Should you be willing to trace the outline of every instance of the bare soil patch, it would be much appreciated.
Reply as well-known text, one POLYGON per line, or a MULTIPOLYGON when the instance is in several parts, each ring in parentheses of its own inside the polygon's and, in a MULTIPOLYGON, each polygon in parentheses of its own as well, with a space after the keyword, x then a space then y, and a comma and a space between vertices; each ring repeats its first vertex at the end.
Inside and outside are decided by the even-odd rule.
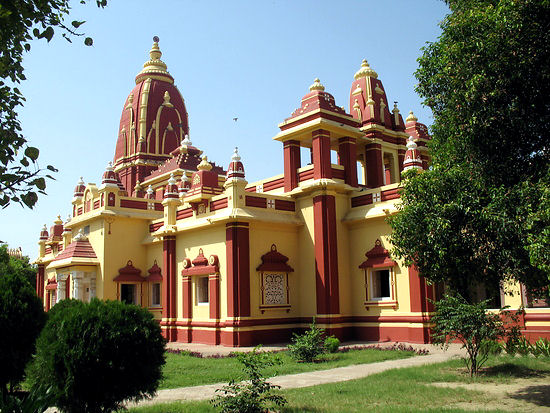
POLYGON ((453 407, 471 410, 490 410, 497 409, 518 412, 550 412, 550 375, 537 375, 532 377, 522 378, 516 378, 507 383, 467 383, 451 382, 433 383, 429 384, 437 387, 458 388, 485 393, 487 396, 488 401, 483 403, 475 402, 460 402, 447 407, 453 407))

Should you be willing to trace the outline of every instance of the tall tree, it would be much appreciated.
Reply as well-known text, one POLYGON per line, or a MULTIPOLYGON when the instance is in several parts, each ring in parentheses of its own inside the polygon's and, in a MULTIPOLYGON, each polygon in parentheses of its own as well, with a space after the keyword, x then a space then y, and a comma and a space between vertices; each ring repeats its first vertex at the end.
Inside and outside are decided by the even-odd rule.
POLYGON ((434 114, 431 148, 433 163, 431 170, 418 174, 412 173, 404 183, 399 213, 390 220, 395 255, 404 259, 409 264, 415 263, 423 275, 432 281, 443 281, 466 296, 470 285, 480 282, 493 285, 504 280, 515 280, 535 289, 548 285, 550 250, 549 233, 550 217, 548 196, 550 179, 549 160, 550 151, 547 128, 550 115, 550 0, 446 0, 451 12, 440 25, 443 32, 437 41, 426 46, 419 60, 419 68, 415 74, 419 82, 417 90, 434 114))
MULTIPOLYGON (((22 128, 18 116, 18 111, 25 100, 17 86, 26 79, 22 62, 24 53, 30 51, 32 39, 45 39, 49 42, 53 37, 56 30, 70 43, 75 36, 84 36, 78 30, 84 21, 75 20, 68 24, 64 20, 70 13, 70 0, 0 0, 0 206, 5 207, 14 202, 32 208, 38 199, 38 194, 45 194, 46 182, 45 178, 53 178, 49 173, 58 171, 50 164, 42 170, 37 163, 39 149, 28 145, 27 139, 22 132, 22 128)), ((86 36, 83 43, 90 47, 93 43, 92 38, 86 36)), ((97 7, 105 7, 107 0, 96 0, 97 7)), ((80 4, 85 4, 87 0, 80 0, 80 4)))

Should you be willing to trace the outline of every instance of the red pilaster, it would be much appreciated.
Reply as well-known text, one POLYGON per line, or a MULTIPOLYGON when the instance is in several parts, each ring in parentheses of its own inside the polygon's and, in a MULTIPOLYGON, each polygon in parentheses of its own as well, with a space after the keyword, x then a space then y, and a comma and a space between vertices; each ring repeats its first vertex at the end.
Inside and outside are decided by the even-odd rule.
POLYGON ((336 222, 335 197, 331 195, 320 195, 313 198, 314 214, 314 234, 315 250, 316 282, 317 314, 339 314, 339 309, 338 264, 337 259, 337 241, 336 222))
POLYGON ((220 294, 219 290, 220 278, 219 274, 210 274, 209 277, 209 318, 217 320, 220 318, 220 305, 219 294, 220 294))
POLYGON ((301 165, 300 152, 300 148, 299 141, 294 140, 290 140, 284 142, 284 188, 285 192, 290 191, 298 186, 298 170, 301 165))
POLYGON ((192 303, 191 276, 182 276, 182 294, 183 314, 183 318, 192 318, 192 303))
POLYGON ((229 317, 245 317, 250 315, 250 261, 249 238, 249 224, 245 222, 233 222, 226 224, 226 245, 227 267, 227 313, 229 317))
POLYGON ((163 240, 163 263, 164 271, 163 294, 163 311, 162 318, 175 318, 177 314, 176 299, 176 292, 175 288, 176 282, 176 256, 175 252, 176 248, 176 241, 175 236, 165 236, 163 240))
MULTIPOLYGON (((434 293, 433 286, 427 284, 424 277, 420 276, 417 267, 416 266, 409 267, 409 280, 410 300, 411 312, 420 312, 424 313, 434 311, 433 304, 429 300, 434 300, 434 293)), ((423 328, 421 329, 417 328, 410 331, 411 339, 419 340, 423 340, 423 342, 429 342, 429 332, 428 328, 423 328)))
POLYGON ((404 167, 403 162, 404 164, 406 150, 400 149, 398 149, 398 160, 399 172, 399 176, 402 172, 404 167))
POLYGON ((36 293, 37 291, 37 296, 43 299, 44 297, 44 284, 45 278, 44 280, 45 271, 45 267, 42 263, 38 265, 37 280, 37 288, 36 293))
POLYGON ((356 138, 346 137, 340 139, 339 140, 339 149, 338 153, 339 157, 339 164, 344 166, 345 179, 345 183, 353 187, 358 187, 357 172, 356 138))
POLYGON ((373 144, 366 145, 365 151, 366 167, 367 181, 366 183, 368 187, 373 188, 378 187, 383 185, 383 166, 381 144, 373 144))
POLYGON ((312 132, 312 136, 314 175, 314 179, 326 178, 328 179, 332 178, 332 176, 330 146, 330 132, 320 129, 312 132))

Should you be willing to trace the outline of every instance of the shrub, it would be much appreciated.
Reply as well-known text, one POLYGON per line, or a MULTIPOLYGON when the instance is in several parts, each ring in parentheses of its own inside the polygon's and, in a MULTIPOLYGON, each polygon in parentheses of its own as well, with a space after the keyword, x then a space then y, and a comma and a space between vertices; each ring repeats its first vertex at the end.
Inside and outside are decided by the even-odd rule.
POLYGON ((434 341, 448 347, 449 341, 459 340, 467 352, 466 365, 471 376, 476 375, 489 356, 489 350, 492 346, 486 343, 497 341, 505 336, 505 329, 499 313, 487 313, 487 300, 476 304, 469 304, 460 295, 456 296, 446 295, 443 299, 436 303, 436 311, 431 321, 434 323, 433 334, 434 341))
POLYGON ((532 345, 531 350, 532 354, 537 357, 540 356, 546 357, 550 357, 550 342, 548 339, 544 338, 540 338, 532 345))
POLYGON ((324 346, 327 352, 331 353, 335 353, 338 352, 340 344, 340 340, 336 337, 334 336, 325 337, 324 346))
POLYGON ((243 366, 246 382, 239 383, 233 380, 221 389, 216 390, 218 394, 211 402, 214 407, 218 407, 224 413, 254 413, 267 411, 268 405, 274 405, 278 407, 283 407, 286 403, 286 399, 280 395, 272 394, 272 390, 280 388, 280 386, 269 384, 261 372, 264 367, 280 364, 280 360, 272 354, 262 352, 258 352, 258 346, 252 352, 239 354, 236 356, 238 360, 243 366))
POLYGON ((312 362, 317 359, 318 356, 326 352, 325 348, 324 333, 324 329, 318 328, 315 324, 315 319, 313 321, 308 330, 306 330, 303 335, 293 334, 292 344, 287 345, 291 356, 298 361, 307 362, 312 362))
POLYGON ((153 318, 152 314, 145 309, 115 301, 102 301, 94 298, 90 303, 74 300, 64 300, 54 306, 50 312, 48 321, 37 342, 37 355, 30 369, 30 381, 33 389, 51 386, 56 406, 64 412, 108 412, 121 408, 125 400, 138 400, 154 395, 161 378, 161 368, 164 363, 164 340, 161 335, 160 326, 153 318))
POLYGON ((36 295, 34 289, 26 278, 17 273, 11 273, 11 268, 8 261, 4 260, 0 255, 0 330, 2 334, 0 341, 0 386, 3 398, 7 396, 8 385, 12 388, 23 379, 25 368, 35 350, 35 342, 46 320, 41 301, 36 295))

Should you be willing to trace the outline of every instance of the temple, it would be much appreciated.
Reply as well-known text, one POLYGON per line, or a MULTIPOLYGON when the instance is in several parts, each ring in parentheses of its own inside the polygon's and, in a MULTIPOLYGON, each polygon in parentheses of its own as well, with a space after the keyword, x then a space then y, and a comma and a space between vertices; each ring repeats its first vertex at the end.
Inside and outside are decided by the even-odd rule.
MULTIPOLYGON (((280 131, 273 139, 282 143, 282 174, 253 182, 246 181, 245 164, 237 150, 216 166, 190 139, 186 103, 169 73, 155 37, 149 59, 135 78, 135 85, 123 105, 113 161, 108 163, 99 185, 79 179, 72 200, 72 213, 64 223, 60 217, 40 232, 36 291, 47 310, 64 298, 120 300, 149 309, 158 320, 167 340, 238 346, 285 341, 312 321, 344 340, 429 342, 429 316, 441 288, 427 283, 413 267, 409 268, 390 257, 386 217, 397 212, 401 174, 406 169, 426 170, 431 160, 425 144, 430 140, 426 127, 411 112, 404 120, 395 102, 391 107, 381 79, 365 60, 351 79, 349 108, 340 106, 317 78, 291 114, 279 124, 280 131)), ((513 308, 526 307, 521 326, 525 335, 550 337, 550 310, 517 287, 511 295, 501 295, 499 305, 509 305, 513 308)))

